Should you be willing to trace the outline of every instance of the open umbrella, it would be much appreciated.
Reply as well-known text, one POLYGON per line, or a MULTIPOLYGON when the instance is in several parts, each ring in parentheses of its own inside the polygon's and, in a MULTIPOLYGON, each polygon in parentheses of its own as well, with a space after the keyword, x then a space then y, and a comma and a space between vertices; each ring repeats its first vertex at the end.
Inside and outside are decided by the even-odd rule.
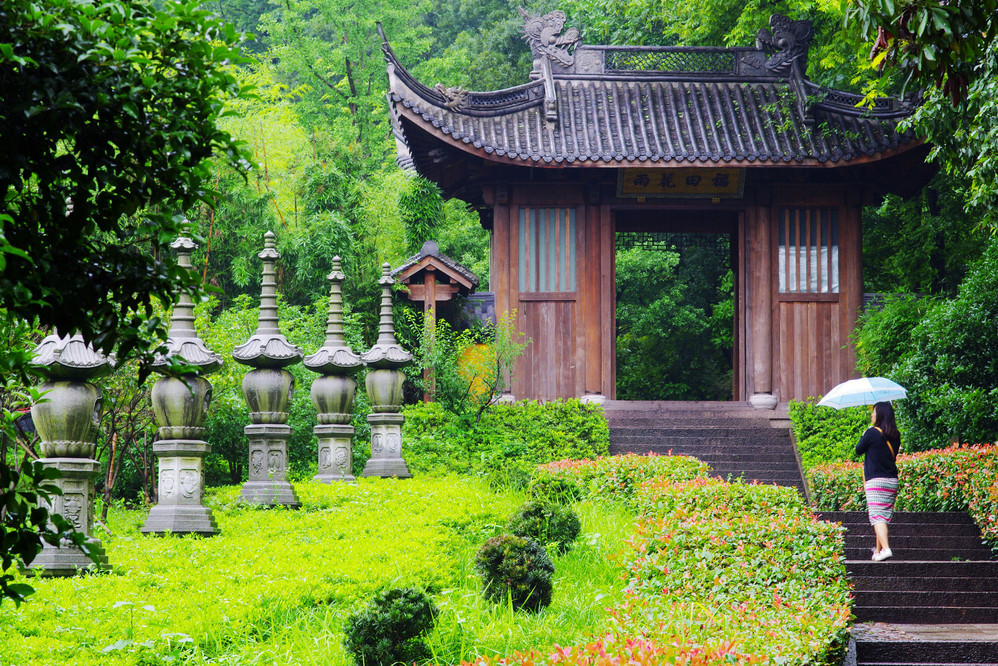
POLYGON ((870 377, 850 380, 837 385, 828 392, 817 404, 838 409, 851 406, 870 405, 883 401, 888 401, 905 398, 907 389, 892 381, 882 377, 870 377))

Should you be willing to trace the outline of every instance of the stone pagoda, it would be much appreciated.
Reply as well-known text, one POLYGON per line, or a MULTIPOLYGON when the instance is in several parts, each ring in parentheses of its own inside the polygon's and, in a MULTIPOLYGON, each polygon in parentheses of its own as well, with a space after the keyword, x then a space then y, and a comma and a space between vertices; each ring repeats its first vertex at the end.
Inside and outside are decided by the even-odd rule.
MULTIPOLYGON (((202 504, 204 489, 203 459, 212 449, 204 439, 205 425, 212 394, 212 386, 204 376, 221 368, 223 361, 220 355, 210 350, 197 335, 194 328, 193 302, 187 291, 182 291, 172 314, 170 334, 166 343, 167 353, 154 361, 153 370, 165 375, 152 386, 151 396, 158 429, 153 451, 158 458, 158 504, 153 507, 141 531, 147 534, 197 534, 210 537, 218 532, 211 510, 202 504)), ((196 246, 189 238, 181 237, 171 245, 178 253, 178 265, 190 270, 190 256, 196 246)))
POLYGON ((249 441, 249 480, 242 486, 241 497, 247 502, 269 506, 281 505, 296 509, 301 506, 292 486, 287 480, 287 443, 292 430, 287 424, 295 380, 286 367, 301 362, 303 355, 302 350, 289 342, 279 330, 276 297, 275 261, 281 257, 275 247, 275 235, 269 231, 264 234, 264 250, 257 255, 263 260, 263 271, 260 310, 257 330, 245 343, 235 348, 232 355, 235 361, 254 368, 245 375, 242 385, 243 394, 249 406, 251 423, 243 429, 249 441))
POLYGON ((362 355, 361 359, 369 368, 366 378, 366 388, 372 411, 368 418, 371 428, 372 454, 363 471, 362 476, 410 478, 411 474, 401 454, 402 447, 401 428, 404 418, 400 413, 403 399, 402 389, 405 377, 402 368, 413 361, 413 357, 397 343, 394 332, 392 301, 392 286, 395 282, 391 276, 391 267, 386 261, 383 265, 383 275, 379 282, 382 287, 378 341, 372 348, 362 355))
POLYGON ((317 413, 318 424, 312 429, 318 440, 318 474, 313 478, 320 482, 351 481, 355 478, 352 473, 352 440, 355 430, 351 424, 357 383, 353 377, 364 365, 360 358, 347 344, 344 336, 343 321, 342 283, 346 277, 341 269, 341 258, 337 256, 333 258, 333 270, 326 278, 331 282, 325 343, 321 348, 304 360, 304 364, 308 369, 322 375, 312 383, 311 394, 317 413))
POLYGON ((35 350, 35 360, 48 379, 39 388, 43 398, 31 406, 31 416, 41 441, 39 448, 43 456, 38 462, 59 471, 60 477, 52 481, 61 491, 61 495, 52 495, 47 504, 51 514, 59 514, 69 522, 75 530, 84 534, 93 559, 79 547, 65 542, 56 547, 46 543, 27 569, 51 576, 68 576, 94 565, 101 569, 108 564, 101 542, 91 536, 94 519, 95 479, 101 464, 94 459, 102 406, 102 391, 88 380, 103 376, 113 369, 114 364, 112 359, 94 350, 79 334, 65 337, 55 334, 45 337, 35 350))

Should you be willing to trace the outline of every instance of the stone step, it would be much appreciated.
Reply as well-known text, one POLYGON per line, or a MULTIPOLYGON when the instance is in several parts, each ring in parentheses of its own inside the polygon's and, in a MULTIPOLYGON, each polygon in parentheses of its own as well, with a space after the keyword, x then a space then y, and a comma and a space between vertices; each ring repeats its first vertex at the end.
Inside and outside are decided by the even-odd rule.
POLYGON ((650 419, 636 418, 617 421, 607 421, 613 432, 630 433, 648 431, 668 436, 687 436, 701 432, 707 435, 723 437, 746 434, 785 439, 789 439, 789 434, 786 430, 773 428, 767 424, 756 425, 739 423, 731 424, 676 423, 650 419))
MULTIPOLYGON (((889 537, 892 544, 895 538, 919 538, 928 539, 955 538, 959 537, 974 539, 976 543, 981 543, 982 536, 979 528, 975 525, 944 523, 922 523, 896 524, 892 521, 889 530, 889 537)), ((868 523, 847 527, 846 536, 847 545, 853 539, 860 541, 873 536, 873 527, 868 523)))
POLYGON ((892 558, 883 562, 872 562, 867 556, 860 560, 846 560, 845 565, 850 578, 856 581, 862 578, 875 577, 882 578, 886 577, 901 578, 941 577, 964 578, 985 578, 998 579, 998 560, 974 561, 898 561, 892 558))
POLYGON ((971 592, 998 591, 998 580, 985 577, 920 577, 914 578, 896 577, 888 575, 881 577, 864 577, 853 581, 855 590, 866 592, 917 591, 940 591, 945 592, 952 591, 971 592))
MULTIPOLYGON (((891 530, 889 534, 889 541, 892 551, 933 550, 944 551, 948 549, 961 550, 980 550, 982 555, 979 559, 990 559, 990 549, 982 545, 982 540, 979 532, 975 534, 938 534, 933 532, 920 535, 911 530, 903 532, 891 530)), ((872 548, 875 544, 875 538, 872 526, 867 526, 865 533, 851 530, 846 533, 845 548, 872 548)), ((958 526, 960 530, 968 529, 962 526, 958 526)), ((952 558, 943 558, 947 560, 952 558)))
POLYGON ((854 614, 857 622, 913 623, 932 624, 998 624, 998 607, 979 607, 927 606, 919 607, 901 606, 893 604, 882 606, 861 606, 857 604, 854 608, 854 614))
POLYGON ((930 607, 989 607, 993 609, 998 621, 998 590, 976 591, 905 591, 901 590, 885 591, 875 591, 856 590, 855 595, 855 603, 857 607, 882 606, 895 605, 913 608, 930 607))
POLYGON ((727 445, 717 442, 708 442, 696 441, 681 442, 665 440, 610 440, 609 447, 611 452, 618 451, 622 453, 630 451, 637 452, 641 455, 645 455, 650 452, 659 455, 753 455, 761 456, 772 455, 781 455, 792 457, 796 460, 789 443, 781 445, 775 444, 744 443, 727 445))
MULTIPOLYGON (((989 551, 976 548, 948 548, 944 549, 930 548, 911 548, 905 549, 894 547, 893 542, 891 548, 893 555, 887 562, 934 562, 947 563, 953 561, 967 561, 972 562, 991 561, 989 551)), ((872 552, 872 545, 858 548, 847 545, 845 549, 846 560, 855 560, 870 559, 872 552)))
MULTIPOLYGON (((942 523, 975 525, 967 512, 914 512, 898 511, 893 514, 891 525, 892 530, 897 524, 914 523, 942 523)), ((868 524, 868 514, 864 511, 840 512, 820 511, 815 514, 822 519, 834 522, 840 522, 847 526, 853 523, 868 524)))
POLYGON ((998 641, 898 641, 862 642, 857 641, 857 664, 934 664, 938 666, 949 664, 998 664, 998 641))
POLYGON ((689 440, 702 440, 750 442, 768 442, 784 444, 790 441, 789 435, 783 434, 778 430, 771 428, 764 430, 747 430, 743 428, 717 428, 709 430, 705 430, 698 428, 657 428, 634 425, 625 428, 610 424, 610 439, 663 439, 684 441, 689 440))

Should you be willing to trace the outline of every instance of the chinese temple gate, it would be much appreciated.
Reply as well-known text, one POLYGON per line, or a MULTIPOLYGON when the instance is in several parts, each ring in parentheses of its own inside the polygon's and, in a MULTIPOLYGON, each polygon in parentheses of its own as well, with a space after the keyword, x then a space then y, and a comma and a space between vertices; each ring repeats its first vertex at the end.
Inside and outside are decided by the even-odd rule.
POLYGON ((583 45, 575 28, 565 30, 565 14, 556 11, 543 16, 525 16, 525 33, 534 55, 534 68, 526 84, 493 93, 424 85, 411 77, 384 40, 389 82, 389 101, 399 163, 438 183, 444 193, 475 205, 492 234, 490 278, 498 312, 517 311, 521 328, 532 340, 517 369, 513 391, 518 398, 545 399, 615 394, 615 233, 620 231, 730 234, 735 278, 734 366, 733 397, 763 407, 824 392, 854 374, 854 357, 848 339, 862 305, 861 208, 892 191, 906 196, 917 190, 932 172, 924 163, 927 147, 897 124, 913 112, 911 105, 893 98, 876 99, 871 107, 857 107, 861 97, 817 86, 804 76, 812 25, 775 14, 753 48, 612 47, 583 45))

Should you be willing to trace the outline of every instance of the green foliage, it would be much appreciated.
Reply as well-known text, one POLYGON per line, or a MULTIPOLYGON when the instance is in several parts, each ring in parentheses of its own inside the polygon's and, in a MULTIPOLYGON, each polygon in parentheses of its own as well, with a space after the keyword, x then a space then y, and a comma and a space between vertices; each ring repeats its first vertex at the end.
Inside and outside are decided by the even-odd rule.
POLYGON ((807 18, 814 22, 815 35, 808 63, 808 75, 820 84, 843 89, 858 89, 875 74, 867 62, 870 47, 863 43, 863 36, 843 27, 844 7, 842 3, 819 0, 779 0, 772 2, 734 2, 730 0, 695 0, 691 2, 676 2, 672 0, 633 0, 626 2, 611 0, 560 0, 559 7, 568 13, 569 23, 583 31, 584 42, 591 44, 690 46, 752 46, 758 30, 768 28, 770 14, 779 13, 795 19, 807 18))
POLYGON ((440 188, 434 183, 419 175, 411 175, 407 187, 399 196, 399 209, 406 232, 406 243, 407 251, 411 256, 417 253, 425 242, 433 239, 443 217, 443 198, 440 188))
POLYGON ((893 293, 899 292, 954 296, 970 264, 979 257, 986 244, 986 238, 975 230, 981 217, 965 210, 970 183, 966 178, 939 174, 917 195, 906 199, 890 194, 878 206, 864 209, 862 219, 863 229, 864 289, 868 292, 893 293))
POLYGON ((641 486, 637 503, 646 511, 622 558, 633 594, 616 615, 622 632, 667 644, 680 635, 684 644, 709 650, 726 646, 738 655, 761 657, 768 663, 839 664, 846 649, 850 619, 850 588, 845 574, 842 527, 815 520, 794 488, 725 482, 701 478, 677 483, 660 479, 641 486))
POLYGON ((509 603, 516 609, 538 611, 551 604, 553 586, 552 579, 555 568, 546 551, 534 540, 509 534, 501 534, 486 541, 476 555, 475 568, 482 580, 483 595, 495 603, 509 603))
POLYGON ((580 500, 583 492, 574 479, 560 477, 549 474, 535 474, 528 483, 527 491, 530 496, 539 500, 562 504, 568 504, 580 500))
POLYGON ((985 226, 996 227, 995 204, 998 198, 998 162, 995 158, 998 115, 998 98, 995 94, 995 76, 998 71, 998 42, 995 38, 996 0, 949 2, 895 2, 891 0, 861 0, 850 4, 848 11, 849 28, 868 38, 876 38, 873 54, 878 66, 904 80, 910 90, 925 90, 923 104, 916 110, 912 124, 933 146, 931 156, 939 160, 950 175, 971 180, 967 203, 985 226))
POLYGON ((679 482, 706 476, 709 470, 707 464, 688 456, 662 456, 651 454, 645 456, 628 454, 621 456, 601 456, 591 460, 565 459, 537 467, 532 483, 545 485, 563 481, 570 483, 583 499, 613 500, 633 509, 638 489, 644 482, 659 479, 679 482))
POLYGON ((425 52, 429 45, 428 30, 420 19, 421 2, 401 3, 385 3, 378 0, 305 0, 301 2, 278 4, 260 19, 261 28, 268 34, 269 58, 277 61, 279 74, 286 81, 302 84, 297 109, 307 127, 327 127, 342 144, 352 144, 370 164, 381 164, 394 145, 385 138, 390 137, 389 120, 383 84, 385 73, 375 22, 380 22, 391 39, 393 47, 403 60, 425 52))
POLYGON ((350 616, 346 621, 344 644, 345 649, 354 656, 355 663, 359 666, 390 666, 398 662, 409 663, 425 660, 429 655, 423 636, 431 630, 439 610, 432 600, 424 591, 412 588, 393 588, 378 592, 364 609, 350 616))
POLYGON ((166 326, 150 312, 153 301, 174 302, 177 286, 192 291, 199 286, 193 274, 179 267, 168 245, 187 228, 178 212, 204 199, 211 180, 210 159, 216 153, 240 170, 247 166, 243 150, 218 125, 225 99, 244 94, 231 64, 244 62, 238 51, 241 37, 193 0, 166 3, 160 12, 150 2, 54 0, 41 4, 25 0, 10 0, 0 10, 0 89, 5 90, 0 112, 4 127, 4 167, 0 169, 0 222, 3 226, 5 267, 0 267, 0 295, 9 312, 67 333, 78 330, 104 350, 118 349, 120 357, 165 338, 166 326))
POLYGON ((958 296, 930 310, 912 333, 909 349, 895 366, 894 378, 909 390, 908 399, 898 402, 897 409, 900 418, 907 426, 907 444, 911 450, 922 450, 946 444, 950 441, 987 442, 998 440, 998 338, 995 334, 998 310, 998 238, 996 236, 960 286, 958 296))
POLYGON ((84 534, 75 531, 74 526, 58 514, 50 514, 47 506, 53 496, 61 494, 61 490, 51 481, 59 476, 59 471, 40 462, 25 460, 18 470, 0 463, 0 602, 7 598, 18 605, 35 591, 31 585, 19 580, 10 570, 12 566, 29 566, 46 543, 55 547, 64 542, 71 543, 90 556, 91 551, 84 534))
POLYGON ((337 666, 354 663, 342 646, 344 622, 380 589, 410 586, 431 591, 442 613, 427 640, 437 661, 455 664, 478 656, 580 642, 610 626, 606 608, 621 599, 624 582, 611 558, 633 529, 633 518, 609 506, 579 506, 587 537, 558 560, 559 593, 543 614, 523 614, 484 600, 472 564, 481 541, 496 534, 507 517, 523 500, 522 495, 492 491, 484 481, 455 477, 436 479, 424 477, 405 480, 360 479, 357 484, 295 484, 304 506, 298 511, 275 510, 260 512, 238 502, 239 487, 210 490, 206 498, 222 531, 215 538, 143 537, 139 531, 146 511, 127 511, 117 504, 109 510, 109 534, 100 534, 114 569, 113 575, 31 580, 12 570, 18 583, 31 582, 38 590, 27 605, 0 604, 0 651, 4 662, 48 666, 69 662, 79 666, 129 666, 139 663, 208 663, 285 663, 291 657, 337 666), (191 604, 191 571, 196 571, 198 604, 191 604), (125 639, 133 642, 118 649, 102 651, 125 639))
POLYGON ((706 249, 691 246, 668 252, 623 244, 618 248, 616 262, 617 396, 625 400, 717 400, 730 399, 732 389, 731 350, 733 326, 733 278, 726 261, 718 262, 715 255, 706 249))
POLYGON ((482 329, 456 331, 444 320, 418 314, 413 310, 407 310, 404 317, 416 338, 415 363, 406 370, 414 384, 456 417, 464 427, 476 427, 486 412, 509 386, 515 364, 529 342, 523 333, 516 331, 515 315, 500 317, 499 321, 482 329))
POLYGON ((792 400, 789 404, 789 413, 800 456, 802 468, 806 471, 822 463, 850 460, 854 457, 856 444, 870 422, 870 412, 868 407, 856 407, 837 409, 817 405, 814 397, 803 401, 792 400))
MULTIPOLYGON (((211 318, 211 302, 200 304, 196 309, 196 326, 200 336, 210 348, 230 360, 212 376, 213 398, 206 424, 207 440, 213 445, 213 452, 207 460, 206 476, 210 482, 238 483, 244 481, 248 451, 243 428, 250 423, 248 408, 242 393, 242 379, 250 368, 231 360, 232 349, 248 340, 258 326, 259 310, 248 296, 239 296, 228 309, 211 318)), ((317 466, 312 428, 316 422, 316 412, 309 393, 315 375, 298 363, 288 368, 296 381, 287 423, 293 431, 288 441, 288 469, 292 476, 305 475, 317 466)), ((311 353, 322 345, 326 314, 324 302, 308 309, 287 305, 279 297, 278 314, 281 328, 288 340, 311 353)))
MULTIPOLYGON (((902 454, 898 457, 899 485, 895 509, 899 511, 968 511, 992 547, 998 551, 998 449, 995 445, 977 446, 963 446, 955 445, 944 449, 937 449, 911 454, 902 454)), ((858 511, 866 509, 862 465, 857 463, 839 463, 816 467, 808 472, 812 501, 817 510, 840 511, 858 511)))
POLYGON ((933 298, 923 298, 910 294, 894 294, 886 297, 880 307, 871 307, 863 312, 851 337, 857 354, 857 368, 865 376, 888 376, 896 374, 896 367, 906 353, 910 352, 912 334, 918 325, 933 309, 939 301, 933 298))
POLYGON ((523 401, 512 404, 497 404, 484 414, 479 426, 471 428, 436 403, 407 406, 402 410, 405 420, 403 431, 406 461, 413 471, 440 473, 454 472, 501 475, 512 470, 522 471, 527 478, 533 465, 566 458, 592 458, 606 454, 609 444, 608 428, 600 406, 583 404, 575 399, 542 403, 523 401))
POLYGON ((507 532, 514 535, 531 539, 544 546, 551 544, 555 552, 561 554, 567 552, 578 537, 581 529, 581 523, 577 514, 570 507, 544 500, 531 500, 520 507, 507 524, 507 532))

